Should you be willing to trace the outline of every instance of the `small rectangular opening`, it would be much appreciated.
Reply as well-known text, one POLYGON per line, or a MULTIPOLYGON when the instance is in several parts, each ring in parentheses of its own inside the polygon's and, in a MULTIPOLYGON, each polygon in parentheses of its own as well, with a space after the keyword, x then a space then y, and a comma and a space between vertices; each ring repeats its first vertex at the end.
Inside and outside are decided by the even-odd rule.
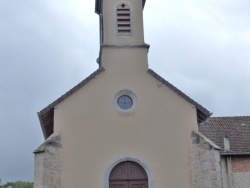
POLYGON ((117 11, 130 11, 130 9, 117 9, 117 11))
POLYGON ((130 16, 130 14, 128 13, 119 13, 117 14, 118 18, 119 16, 123 17, 126 16, 130 16))
POLYGON ((117 23, 122 22, 130 22, 130 19, 118 19, 117 21, 119 22, 117 23))
POLYGON ((130 28, 129 30, 120 30, 119 28, 118 32, 121 33, 130 33, 131 32, 130 28))
POLYGON ((118 24, 118 27, 130 27, 130 24, 118 24))

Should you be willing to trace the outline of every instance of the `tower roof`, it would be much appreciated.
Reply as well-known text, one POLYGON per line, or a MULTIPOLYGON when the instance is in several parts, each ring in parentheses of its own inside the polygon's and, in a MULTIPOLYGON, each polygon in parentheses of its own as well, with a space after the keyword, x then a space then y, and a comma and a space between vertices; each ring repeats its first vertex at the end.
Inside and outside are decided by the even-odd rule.
MULTIPOLYGON (((100 14, 101 14, 101 11, 103 0, 96 0, 95 5, 95 13, 100 14)), ((142 2, 143 8, 144 8, 146 1, 147 0, 142 0, 142 2)))

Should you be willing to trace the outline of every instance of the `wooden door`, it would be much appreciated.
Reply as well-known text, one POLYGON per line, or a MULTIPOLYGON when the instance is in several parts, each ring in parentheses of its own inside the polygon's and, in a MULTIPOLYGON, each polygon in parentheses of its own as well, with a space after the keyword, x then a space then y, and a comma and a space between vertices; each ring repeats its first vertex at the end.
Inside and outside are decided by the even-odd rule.
POLYGON ((110 174, 109 181, 109 188, 148 188, 148 180, 147 175, 144 169, 138 164, 134 162, 130 161, 128 161, 120 163, 114 167, 110 174))

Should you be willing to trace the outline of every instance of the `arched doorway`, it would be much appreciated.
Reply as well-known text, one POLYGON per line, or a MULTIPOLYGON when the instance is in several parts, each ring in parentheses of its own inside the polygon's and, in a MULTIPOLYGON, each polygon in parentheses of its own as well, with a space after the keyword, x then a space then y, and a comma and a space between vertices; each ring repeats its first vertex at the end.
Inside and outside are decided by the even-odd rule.
POLYGON ((116 165, 112 170, 109 177, 109 188, 148 188, 148 178, 146 173, 144 169, 138 164, 134 162, 130 161, 124 161, 126 162, 122 162, 116 165))

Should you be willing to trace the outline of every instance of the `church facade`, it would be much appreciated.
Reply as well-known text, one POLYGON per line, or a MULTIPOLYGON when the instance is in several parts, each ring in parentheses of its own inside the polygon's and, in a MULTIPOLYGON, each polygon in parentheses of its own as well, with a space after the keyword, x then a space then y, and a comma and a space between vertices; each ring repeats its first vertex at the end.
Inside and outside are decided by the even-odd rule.
POLYGON ((218 188, 223 186, 223 174, 221 166, 221 147, 199 132, 198 125, 204 123, 211 116, 210 112, 168 82, 148 67, 147 57, 149 45, 144 42, 143 27, 143 9, 147 0, 96 0, 95 12, 100 16, 100 54, 98 59, 99 69, 73 88, 38 113, 45 141, 35 152, 35 188, 47 188, 54 187, 58 188, 81 187, 118 188, 164 188, 168 187, 183 188, 218 188))

